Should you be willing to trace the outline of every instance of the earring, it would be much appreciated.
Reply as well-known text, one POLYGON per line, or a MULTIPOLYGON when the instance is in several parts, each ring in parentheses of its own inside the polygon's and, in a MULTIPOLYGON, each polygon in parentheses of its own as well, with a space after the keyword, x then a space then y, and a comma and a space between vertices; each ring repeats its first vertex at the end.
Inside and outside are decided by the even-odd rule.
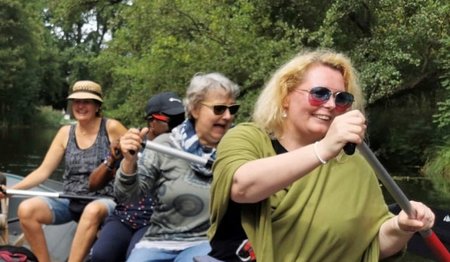
POLYGON ((284 109, 281 115, 282 118, 286 118, 287 117, 287 113, 284 109))

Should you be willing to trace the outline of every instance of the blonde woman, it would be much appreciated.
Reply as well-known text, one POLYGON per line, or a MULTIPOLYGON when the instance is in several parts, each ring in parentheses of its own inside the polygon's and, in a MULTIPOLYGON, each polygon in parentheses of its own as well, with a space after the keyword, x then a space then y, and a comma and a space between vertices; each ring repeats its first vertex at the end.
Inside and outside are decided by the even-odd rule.
POLYGON ((253 115, 254 123, 242 123, 229 131, 219 143, 213 173, 210 239, 212 250, 210 256, 223 261, 328 261, 376 261, 394 255, 402 250, 415 231, 431 228, 434 222, 434 215, 429 208, 420 203, 411 202, 415 217, 409 217, 402 211, 397 217, 389 213, 376 177, 370 166, 358 152, 351 156, 344 155, 342 148, 349 142, 362 143, 366 128, 366 119, 362 111, 364 102, 351 61, 344 55, 327 49, 300 53, 275 72, 257 100, 253 115))

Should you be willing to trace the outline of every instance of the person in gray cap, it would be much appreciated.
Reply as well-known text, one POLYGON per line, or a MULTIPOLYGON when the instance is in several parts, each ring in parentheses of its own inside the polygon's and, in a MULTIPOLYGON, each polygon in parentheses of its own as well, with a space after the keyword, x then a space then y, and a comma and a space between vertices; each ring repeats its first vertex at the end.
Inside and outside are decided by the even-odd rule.
MULTIPOLYGON (((135 244, 141 239, 148 228, 148 222, 153 212, 153 202, 151 196, 147 194, 142 194, 137 198, 130 201, 118 202, 115 209, 111 215, 106 218, 97 240, 93 246, 90 255, 90 262, 103 261, 125 261, 135 244)), ((183 122, 185 113, 183 105, 180 98, 173 92, 164 92, 155 95, 148 100, 145 110, 145 118, 149 130, 147 134, 147 139, 152 140, 161 134, 171 132, 172 129, 183 122)), ((117 152, 120 156, 116 155, 109 157, 106 163, 100 166, 90 174, 90 190, 97 190, 114 178, 116 164, 122 159, 119 146, 116 144, 111 152, 117 152)))
POLYGON ((163 133, 168 132, 183 122, 185 118, 185 112, 184 107, 181 100, 175 93, 171 92, 164 92, 156 95, 149 99, 146 106, 145 110, 146 114, 145 119, 146 119, 149 130, 147 134, 147 139, 153 140, 157 136, 163 133))

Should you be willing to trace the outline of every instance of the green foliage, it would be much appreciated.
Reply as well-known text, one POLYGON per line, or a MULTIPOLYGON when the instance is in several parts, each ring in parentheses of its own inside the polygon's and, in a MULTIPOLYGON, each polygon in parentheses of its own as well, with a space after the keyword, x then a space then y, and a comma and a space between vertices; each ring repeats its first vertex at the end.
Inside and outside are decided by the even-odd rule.
POLYGON ((39 54, 39 47, 37 39, 37 33, 38 29, 33 20, 33 16, 20 1, 12 1, 0 0, 0 40, 0 116, 3 123, 20 123, 32 114, 33 110, 33 105, 35 105, 38 92, 37 85, 39 79, 36 74, 39 54))
MULTIPOLYGON (((268 17, 262 16, 258 9, 265 6, 255 6, 252 1, 239 1, 228 3, 205 1, 136 1, 131 7, 124 9, 122 15, 127 26, 116 31, 115 38, 109 43, 109 47, 97 58, 95 68, 102 68, 102 65, 112 65, 109 70, 100 72, 111 87, 108 91, 108 101, 104 104, 109 111, 127 124, 139 124, 146 100, 152 95, 163 90, 172 90, 183 96, 190 79, 195 73, 217 71, 228 76, 242 87, 242 97, 250 96, 261 87, 268 74, 289 56, 295 53, 292 43, 286 39, 275 39, 262 33, 272 24, 268 17)), ((241 114, 249 116, 251 107, 243 107, 241 114)), ((290 35, 299 35, 303 33, 289 29, 290 35)))
POLYGON ((42 107, 38 107, 38 112, 30 123, 31 126, 40 128, 43 127, 59 127, 63 116, 62 112, 58 110, 54 110, 51 106, 40 106, 42 107))
POLYGON ((435 136, 431 135, 436 127, 431 124, 431 119, 436 98, 433 94, 431 89, 426 92, 420 89, 413 92, 408 92, 408 94, 394 100, 387 100, 377 105, 368 108, 368 136, 371 148, 377 150, 377 154, 389 171, 397 173, 410 173, 412 169, 416 171, 423 165, 427 159, 426 149, 435 142, 435 136))
POLYGON ((450 144, 448 143, 443 147, 437 147, 436 152, 433 156, 433 158, 426 163, 422 170, 426 176, 430 177, 432 181, 435 188, 445 196, 449 196, 450 201, 450 144))
POLYGON ((366 87, 366 93, 368 100, 372 103, 410 89, 418 88, 420 83, 436 74, 438 66, 436 59, 440 53, 445 53, 445 48, 438 40, 448 35, 448 10, 449 5, 439 1, 416 0, 410 1, 386 0, 374 3, 370 8, 371 18, 371 37, 364 39, 365 44, 358 46, 354 53, 361 69, 361 75, 366 87))
MULTIPOLYGON (((438 126, 440 128, 446 130, 450 127, 450 52, 445 52, 440 58, 439 62, 440 60, 442 71, 440 78, 442 87, 446 90, 446 94, 445 99, 437 103, 437 112, 434 116, 434 121, 438 126)), ((446 36, 448 37, 442 40, 443 44, 447 50, 450 50, 450 36, 446 36)))

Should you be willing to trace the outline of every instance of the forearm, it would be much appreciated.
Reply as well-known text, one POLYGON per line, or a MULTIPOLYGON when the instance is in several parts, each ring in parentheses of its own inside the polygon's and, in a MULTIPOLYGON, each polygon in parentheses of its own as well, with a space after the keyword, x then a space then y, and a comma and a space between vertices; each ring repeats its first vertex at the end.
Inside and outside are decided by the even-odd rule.
POLYGON ((398 222, 398 216, 394 216, 382 224, 378 235, 379 239, 380 247, 380 259, 386 258, 390 256, 394 255, 400 251, 406 246, 408 241, 410 240, 414 233, 414 232, 405 231, 400 228, 398 222))
POLYGON ((128 200, 133 199, 141 195, 141 192, 146 192, 150 191, 154 183, 155 179, 154 174, 150 166, 146 165, 145 161, 140 161, 139 167, 135 169, 136 171, 132 173, 125 173, 124 171, 126 163, 125 161, 122 161, 118 170, 116 174, 114 187, 115 189, 117 199, 128 200))
POLYGON ((118 201, 124 201, 128 200, 135 194, 139 191, 139 187, 137 179, 137 175, 135 172, 131 173, 127 173, 123 171, 124 162, 123 160, 119 168, 116 173, 114 183, 114 189, 115 195, 118 201))
POLYGON ((282 189, 288 186, 297 180, 300 179, 321 164, 314 151, 313 145, 309 145, 287 153, 248 162, 237 169, 233 178, 233 183, 231 191, 232 200, 241 203, 252 203, 260 201, 267 198, 282 189))
POLYGON ((22 180, 11 188, 16 189, 20 189, 24 190, 32 188, 40 184, 46 180, 49 177, 44 174, 43 174, 37 169, 28 175, 22 180))
POLYGON ((125 175, 132 175, 135 173, 136 173, 137 168, 137 164, 135 160, 131 159, 124 158, 121 163, 120 168, 121 172, 125 175))
POLYGON ((97 167, 94 171, 92 171, 89 177, 89 191, 95 191, 101 189, 106 186, 108 182, 112 180, 114 177, 114 173, 115 169, 110 165, 107 164, 109 163, 103 163, 97 167))

